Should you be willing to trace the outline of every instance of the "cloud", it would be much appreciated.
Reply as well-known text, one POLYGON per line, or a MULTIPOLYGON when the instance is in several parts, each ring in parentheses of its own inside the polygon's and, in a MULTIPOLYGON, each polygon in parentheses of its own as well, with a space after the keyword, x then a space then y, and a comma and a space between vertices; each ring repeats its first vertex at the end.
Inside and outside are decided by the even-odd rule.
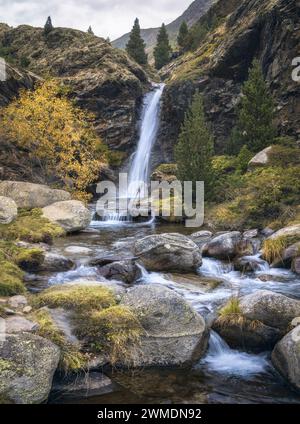
POLYGON ((130 30, 133 24, 135 17, 139 17, 141 25, 144 28, 160 26, 162 22, 169 23, 180 15, 188 7, 192 0, 148 0, 147 3, 140 0, 63 0, 48 0, 46 3, 39 0, 0 0, 0 22, 4 22, 10 25, 15 26, 22 24, 27 24, 35 26, 43 26, 48 15, 51 15, 54 26, 59 26, 76 28, 85 31, 91 25, 96 35, 113 39, 117 38, 130 30))

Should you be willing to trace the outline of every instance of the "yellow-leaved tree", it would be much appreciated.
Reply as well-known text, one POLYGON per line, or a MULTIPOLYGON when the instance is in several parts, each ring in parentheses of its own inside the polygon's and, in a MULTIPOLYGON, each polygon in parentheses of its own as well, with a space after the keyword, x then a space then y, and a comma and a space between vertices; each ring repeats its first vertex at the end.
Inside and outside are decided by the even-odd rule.
POLYGON ((96 180, 102 166, 106 164, 107 148, 96 134, 92 124, 93 116, 77 107, 66 95, 66 89, 56 80, 47 80, 37 86, 35 90, 21 90, 19 97, 1 111, 1 133, 13 143, 27 152, 29 159, 34 167, 38 166, 46 180, 52 175, 58 177, 65 187, 72 191, 75 197, 82 200, 88 200, 89 196, 86 192, 87 186, 96 180))

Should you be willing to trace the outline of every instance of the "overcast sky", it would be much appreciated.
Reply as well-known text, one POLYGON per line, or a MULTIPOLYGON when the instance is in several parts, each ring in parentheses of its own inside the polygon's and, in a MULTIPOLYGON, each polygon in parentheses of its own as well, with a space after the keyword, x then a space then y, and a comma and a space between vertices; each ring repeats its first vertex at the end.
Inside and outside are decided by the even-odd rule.
POLYGON ((22 24, 29 24, 35 26, 43 26, 48 15, 51 15, 54 26, 59 26, 70 27, 85 30, 91 25, 96 35, 104 37, 110 37, 112 40, 122 35, 130 30, 133 24, 135 17, 139 17, 141 25, 144 28, 160 26, 162 22, 169 23, 180 15, 192 2, 192 0, 0 0, 0 22, 4 22, 10 25, 15 26, 22 24))

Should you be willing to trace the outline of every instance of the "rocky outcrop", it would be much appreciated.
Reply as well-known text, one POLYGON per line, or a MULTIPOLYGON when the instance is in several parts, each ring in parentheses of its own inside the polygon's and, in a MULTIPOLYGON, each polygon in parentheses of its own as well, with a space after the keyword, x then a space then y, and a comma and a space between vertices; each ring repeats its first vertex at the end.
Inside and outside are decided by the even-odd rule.
POLYGON ((7 197, 1 196, 0 197, 0 224, 8 224, 12 222, 17 216, 18 212, 17 209, 17 205, 15 201, 7 197))
POLYGON ((2 181, 0 184, 0 195, 9 197, 14 200, 19 208, 33 209, 34 208, 42 208, 46 206, 50 205, 56 202, 62 201, 69 200, 71 197, 69 193, 63 190, 52 189, 46 185, 27 183, 29 182, 11 181, 2 181))
POLYGON ((135 366, 147 367, 152 366, 183 366, 190 365, 200 359, 206 351, 208 336, 205 323, 202 317, 194 311, 184 299, 173 291, 165 287, 158 285, 151 286, 141 286, 130 289, 122 299, 121 304, 130 307, 134 312, 145 330, 145 334, 142 338, 140 346, 133 346, 127 353, 131 359, 135 366))
POLYGON ((276 123, 280 134, 299 138, 300 116, 299 101, 299 83, 292 80, 291 75, 293 69, 291 65, 292 59, 299 56, 298 45, 300 27, 298 22, 299 4, 293 0, 261 0, 219 0, 198 22, 204 27, 212 21, 212 14, 219 19, 219 25, 211 30, 194 52, 181 56, 163 69, 163 76, 168 82, 163 96, 162 125, 158 145, 161 152, 161 162, 173 162, 174 145, 177 141, 179 130, 192 97, 197 89, 203 94, 205 110, 208 120, 211 124, 215 137, 216 153, 224 152, 228 138, 236 121, 236 107, 240 100, 241 85, 247 79, 249 66, 256 56, 260 62, 267 82, 277 104, 276 123))
POLYGON ((21 333, 6 335, 5 341, 0 341, 0 394, 3 403, 32 404, 42 403, 43 401, 47 400, 51 387, 53 375, 57 367, 60 357, 60 351, 58 347, 48 340, 29 333, 21 333))
POLYGON ((266 290, 259 290, 254 293, 241 298, 240 306, 243 316, 251 320, 257 320, 268 326, 283 330, 286 330, 293 319, 300 315, 300 301, 292 299, 281 294, 266 290))
POLYGON ((251 169, 268 165, 270 160, 270 156, 269 156, 272 152, 272 146, 269 146, 260 152, 255 155, 250 161, 248 165, 248 168, 251 169))
POLYGON ((272 353, 272 362, 275 367, 292 385, 298 389, 300 389, 300 327, 299 325, 288 333, 275 347, 272 353))
POLYGON ((62 227, 67 233, 76 232, 82 230, 88 227, 90 223, 92 218, 91 213, 85 206, 82 202, 74 200, 67 201, 62 201, 54 203, 42 209, 43 215, 46 218, 50 221, 62 227))
MULTIPOLYGON (((125 52, 113 48, 110 43, 99 37, 73 29, 63 28, 56 28, 45 36, 42 28, 34 28, 26 24, 15 28, 1 25, 0 36, 0 45, 13 52, 15 62, 20 65, 22 58, 26 58, 28 62, 28 69, 38 75, 49 75, 60 78, 70 87, 70 95, 81 106, 94 114, 96 130, 106 144, 113 149, 129 150, 134 146, 136 125, 140 103, 144 90, 148 85, 148 77, 143 69, 127 56, 125 52)), ((30 85, 26 75, 24 83, 30 85)), ((14 78, 12 84, 17 85, 14 78)), ((20 77, 23 84, 24 77, 20 77)))
POLYGON ((196 271, 201 266, 202 262, 201 253, 199 247, 191 240, 187 237, 177 233, 169 234, 151 235, 136 241, 134 247, 134 253, 148 270, 153 271, 163 271, 186 272, 196 271))

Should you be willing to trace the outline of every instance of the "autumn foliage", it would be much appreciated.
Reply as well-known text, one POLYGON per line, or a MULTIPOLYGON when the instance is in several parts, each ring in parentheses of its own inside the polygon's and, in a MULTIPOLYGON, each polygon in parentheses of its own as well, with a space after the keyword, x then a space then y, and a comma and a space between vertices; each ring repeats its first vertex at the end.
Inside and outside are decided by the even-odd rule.
POLYGON ((92 125, 92 116, 78 108, 66 95, 66 91, 57 80, 50 80, 42 83, 34 91, 26 90, 21 91, 20 96, 7 106, 2 112, 0 132, 18 147, 27 151, 29 160, 34 167, 38 166, 46 181, 53 175, 61 182, 63 186, 73 192, 76 197, 82 200, 87 199, 86 189, 88 185, 96 180, 101 168, 106 162, 106 150, 102 142, 96 134, 92 125))

